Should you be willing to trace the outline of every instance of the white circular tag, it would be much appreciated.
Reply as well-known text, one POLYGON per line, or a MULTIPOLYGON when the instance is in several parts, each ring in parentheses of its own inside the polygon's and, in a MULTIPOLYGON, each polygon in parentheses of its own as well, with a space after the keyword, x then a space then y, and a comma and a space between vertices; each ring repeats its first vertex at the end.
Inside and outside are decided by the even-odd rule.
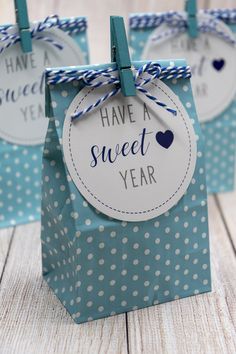
POLYGON ((73 122, 70 117, 77 107, 82 110, 94 103, 111 89, 106 87, 93 89, 84 87, 74 99, 67 112, 63 129, 63 148, 66 164, 73 181, 83 196, 95 207, 100 211, 109 216, 120 220, 135 221, 141 221, 153 218, 165 212, 177 203, 185 192, 193 176, 196 160, 196 140, 194 131, 191 121, 178 97, 159 79, 150 84, 148 89, 150 93, 169 106, 177 111, 177 117, 157 105, 138 91, 137 97, 125 97, 121 94, 110 99, 92 112, 73 122))
MULTIPOLYGON (((234 98, 236 91, 235 79, 236 77, 236 47, 228 43, 214 34, 200 33, 196 39, 191 39, 187 33, 182 34, 175 36, 168 40, 164 38, 155 43, 152 38, 161 34, 170 28, 167 24, 163 24, 152 32, 145 46, 142 57, 143 60, 154 60, 166 58, 185 58, 191 67, 192 75, 192 84, 193 92, 200 121, 205 122, 213 119, 227 108, 234 98)), ((218 29, 232 38, 234 36, 230 29, 222 21, 218 21, 218 29)), ((203 14, 198 15, 198 21, 212 19, 209 15, 203 14)))
MULTIPOLYGON (((45 67, 55 67, 84 64, 84 60, 83 55, 79 47, 69 35, 58 29, 50 29, 39 34, 52 39, 63 47, 62 51, 50 43, 40 40, 33 40, 32 44, 33 48, 32 53, 23 54, 19 43, 16 44, 4 51, 0 56, 0 70, 1 74, 0 81, 0 137, 12 143, 24 145, 34 145, 43 143, 47 129, 48 121, 45 117, 45 101, 44 92, 45 92, 44 73, 45 67)), ((13 27, 12 33, 16 32, 16 27, 13 27)))

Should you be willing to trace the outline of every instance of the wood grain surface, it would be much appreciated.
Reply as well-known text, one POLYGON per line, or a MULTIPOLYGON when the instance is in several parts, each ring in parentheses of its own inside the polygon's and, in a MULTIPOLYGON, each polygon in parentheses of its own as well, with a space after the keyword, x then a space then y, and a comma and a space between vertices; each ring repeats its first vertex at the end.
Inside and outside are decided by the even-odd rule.
MULTIPOLYGON (((35 354, 42 353, 69 354, 74 353, 89 354, 127 354, 153 354, 166 353, 175 354, 236 353, 236 263, 235 251, 236 246, 236 192, 223 194, 209 197, 209 209, 213 289, 212 293, 200 295, 105 319, 76 326, 61 304, 41 278, 40 231, 40 223, 0 230, 0 354, 35 354)), ((42 19, 47 15, 55 13, 64 16, 87 15, 89 22, 89 37, 92 62, 109 62, 110 51, 109 46, 109 14, 119 14, 127 18, 129 12, 149 12, 173 9, 183 9, 185 1, 157 0, 45 0, 28 0, 30 19, 42 19)), ((0 0, 0 23, 14 23, 14 14, 13 1, 0 0)), ((236 0, 205 0, 199 1, 199 7, 236 7, 236 0)))
MULTIPOLYGON (((69 353, 123 353, 143 353, 147 354, 154 353, 236 353, 236 347, 236 261, 235 252, 230 238, 229 229, 233 232, 233 221, 230 227, 226 222, 230 217, 227 213, 227 207, 223 213, 217 198, 212 196, 209 199, 209 209, 213 289, 211 293, 196 296, 105 319, 79 325, 74 324, 70 317, 56 297, 41 278, 40 239, 40 223, 17 227, 13 230, 1 230, 0 235, 1 265, 0 302, 0 353, 54 353, 58 354, 69 353)), ((221 195, 220 199, 227 198, 235 193, 221 195)))

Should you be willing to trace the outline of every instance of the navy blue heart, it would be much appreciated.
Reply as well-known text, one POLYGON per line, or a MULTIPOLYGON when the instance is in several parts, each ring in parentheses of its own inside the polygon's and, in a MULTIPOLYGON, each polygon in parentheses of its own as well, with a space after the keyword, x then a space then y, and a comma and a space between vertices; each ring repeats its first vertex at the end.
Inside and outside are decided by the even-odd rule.
POLYGON ((174 135, 172 131, 168 130, 164 131, 166 132, 162 132, 160 131, 156 133, 156 140, 158 144, 167 149, 172 145, 174 139, 174 135))
POLYGON ((223 68, 225 64, 225 60, 223 59, 216 60, 216 59, 212 61, 212 64, 214 68, 218 71, 220 71, 222 68, 223 70, 223 68))

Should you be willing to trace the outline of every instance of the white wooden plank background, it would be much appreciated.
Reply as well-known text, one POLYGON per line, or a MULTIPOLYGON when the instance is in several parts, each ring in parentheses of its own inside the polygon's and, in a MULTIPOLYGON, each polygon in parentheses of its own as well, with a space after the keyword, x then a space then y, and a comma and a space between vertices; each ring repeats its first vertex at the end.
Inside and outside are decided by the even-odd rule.
POLYGON ((227 232, 220 216, 220 212, 212 196, 209 203, 210 221, 211 247, 213 290, 210 294, 204 294, 199 296, 181 300, 177 302, 168 303, 148 309, 136 311, 128 314, 129 335, 130 347, 132 353, 141 353, 143 347, 145 353, 225 353, 235 353, 236 338, 235 337, 236 313, 235 298, 236 300, 236 260, 235 255, 228 238, 227 232))
MULTIPOLYGON (((47 15, 55 13, 65 17, 67 16, 84 15, 88 17, 89 25, 89 37, 91 57, 91 62, 96 63, 108 62, 110 59, 109 23, 109 15, 119 15, 123 16, 127 19, 129 13, 136 12, 155 12, 174 9, 184 9, 184 0, 99 0, 40 0, 28 0, 29 15, 31 20, 36 20, 45 18, 47 15)), ((13 0, 0 0, 0 23, 11 23, 15 21, 14 14, 13 0)), ((199 8, 212 7, 227 7, 231 8, 236 7, 236 0, 198 0, 198 4, 199 8)))
MULTIPOLYGON (((197 296, 102 320, 76 326, 60 303, 44 283, 41 276, 40 241, 40 227, 38 223, 4 230, 0 230, 0 354, 52 353, 61 354, 65 353, 138 354, 175 353, 180 354, 217 353, 236 354, 236 251, 236 192, 209 198, 209 208, 213 289, 212 293, 197 296)), ((109 62, 110 51, 109 46, 109 15, 118 14, 127 18, 129 12, 160 11, 170 9, 182 9, 185 1, 173 0, 58 0, 45 1, 28 0, 30 19, 39 19, 53 13, 65 16, 86 15, 89 20, 89 37, 92 62, 109 62)), ((13 1, 0 0, 0 23, 14 22, 13 1)), ((199 7, 236 7, 236 0, 199 0, 199 7)))

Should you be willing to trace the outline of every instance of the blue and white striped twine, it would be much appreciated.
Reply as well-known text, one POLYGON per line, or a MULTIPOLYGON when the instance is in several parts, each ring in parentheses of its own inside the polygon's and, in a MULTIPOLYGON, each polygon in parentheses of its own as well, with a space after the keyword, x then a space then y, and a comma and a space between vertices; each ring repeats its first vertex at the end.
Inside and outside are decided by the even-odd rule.
MULTIPOLYGON (((87 27, 87 22, 85 18, 77 18, 65 19, 61 20, 58 15, 52 15, 47 17, 44 21, 37 23, 34 27, 30 29, 32 39, 44 41, 49 43, 61 50, 63 49, 63 45, 55 41, 53 38, 43 35, 43 32, 48 30, 52 28, 57 28, 62 30, 71 35, 81 32, 85 31, 87 27)), ((18 32, 11 34, 7 31, 13 27, 11 26, 0 26, 0 43, 4 43, 0 48, 0 54, 2 54, 5 50, 19 42, 20 42, 20 36, 18 32)))
MULTIPOLYGON (((130 28, 134 29, 151 28, 160 26, 163 23, 174 17, 184 14, 179 12, 173 11, 168 12, 159 13, 135 14, 131 15, 129 22, 130 28)), ((208 9, 204 10, 199 10, 199 14, 206 14, 210 15, 216 19, 221 20, 229 24, 236 24, 236 9, 208 9)))
MULTIPOLYGON (((55 70, 48 70, 46 74, 46 80, 48 85, 53 85, 72 82, 81 80, 85 86, 96 88, 106 86, 113 85, 113 89, 100 98, 94 103, 82 110, 78 107, 71 116, 72 121, 79 118, 92 111, 110 98, 115 96, 121 92, 120 83, 118 76, 118 69, 110 67, 106 69, 94 70, 78 70, 74 69, 62 70, 63 69, 55 70)), ((173 115, 177 114, 176 110, 168 106, 149 93, 144 87, 152 81, 156 79, 168 79, 191 78, 191 71, 189 66, 175 66, 161 67, 157 62, 148 62, 135 71, 134 76, 134 80, 136 89, 158 105, 162 107, 173 115)))
MULTIPOLYGON (((183 33, 187 30, 188 26, 187 18, 186 13, 177 12, 169 12, 157 14, 145 14, 135 15, 131 16, 130 21, 130 27, 133 29, 142 29, 147 28, 158 27, 165 22, 170 28, 159 35, 151 37, 153 42, 157 42, 161 40, 166 40, 181 33, 183 33)), ((230 35, 222 30, 220 24, 220 20, 223 20, 228 23, 236 23, 236 10, 208 10, 198 12, 207 14, 211 16, 209 19, 200 19, 198 22, 198 28, 199 32, 203 33, 207 33, 218 36, 220 38, 230 44, 235 45, 236 41, 234 35, 230 35)))

